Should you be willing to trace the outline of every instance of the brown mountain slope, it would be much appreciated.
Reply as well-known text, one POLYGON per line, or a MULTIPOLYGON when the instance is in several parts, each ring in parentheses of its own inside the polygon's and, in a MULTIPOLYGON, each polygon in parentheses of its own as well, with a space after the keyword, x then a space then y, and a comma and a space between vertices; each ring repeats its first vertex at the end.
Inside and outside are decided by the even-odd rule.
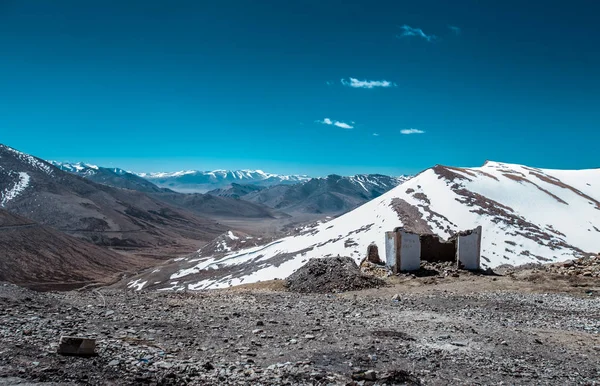
POLYGON ((140 266, 134 261, 114 252, 64 234, 49 227, 43 226, 32 221, 0 209, 0 281, 6 281, 36 289, 69 289, 96 282, 106 282, 120 272, 140 266))
POLYGON ((43 225, 48 225, 72 235, 89 240, 99 245, 133 248, 148 247, 161 247, 176 248, 183 245, 189 251, 224 232, 226 228, 214 221, 191 213, 183 209, 174 207, 140 192, 103 185, 63 171, 40 159, 20 152, 4 145, 0 145, 0 206, 9 211, 29 218, 43 225))

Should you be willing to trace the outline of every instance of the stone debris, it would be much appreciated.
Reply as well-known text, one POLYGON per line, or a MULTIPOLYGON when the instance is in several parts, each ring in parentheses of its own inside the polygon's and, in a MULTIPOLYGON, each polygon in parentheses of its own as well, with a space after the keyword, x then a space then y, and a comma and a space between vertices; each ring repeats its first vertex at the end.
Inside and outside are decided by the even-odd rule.
POLYGON ((365 260, 361 263, 360 267, 360 271, 364 274, 382 279, 384 279, 392 275, 393 273, 388 267, 382 264, 376 264, 365 260))
POLYGON ((549 285, 556 293, 547 293, 548 283, 538 284, 518 277, 501 277, 490 287, 495 277, 462 275, 457 279, 437 280, 437 285, 426 286, 427 277, 405 280, 395 286, 341 294, 317 293, 302 294, 290 291, 240 288, 195 292, 140 292, 99 289, 102 299, 93 291, 38 293, 0 282, 0 385, 26 384, 37 385, 263 385, 364 386, 403 385, 594 384, 600 377, 600 296, 581 296, 591 287, 579 287, 574 284, 594 281, 586 277, 574 281, 558 278, 549 285), (57 336, 70 337, 95 337, 97 357, 59 356, 57 336), (107 307, 116 312, 106 318, 107 307), (567 292, 559 292, 571 283, 567 292))
POLYGON ((290 291, 304 293, 332 293, 380 287, 384 286, 385 282, 375 277, 362 274, 354 260, 349 257, 327 257, 329 258, 311 259, 303 266, 287 278, 286 285, 290 291))
POLYGON ((596 256, 583 257, 578 259, 552 264, 546 266, 546 271, 553 273, 566 276, 575 276, 592 277, 596 278, 600 277, 600 255, 594 255, 596 256))
POLYGON ((88 357, 96 355, 95 348, 96 350, 96 343, 95 339, 81 337, 65 336, 60 337, 60 341, 57 352, 62 355, 70 355, 77 356, 88 357))

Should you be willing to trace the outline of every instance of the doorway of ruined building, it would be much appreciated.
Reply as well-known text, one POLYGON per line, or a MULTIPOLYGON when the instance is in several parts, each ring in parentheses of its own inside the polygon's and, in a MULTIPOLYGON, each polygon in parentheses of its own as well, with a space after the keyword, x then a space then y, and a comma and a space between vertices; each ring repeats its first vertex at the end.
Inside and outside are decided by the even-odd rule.
POLYGON ((421 260, 434 263, 443 262, 448 262, 455 263, 457 260, 457 239, 455 238, 445 241, 440 239, 437 235, 429 234, 419 236, 421 247, 421 260))

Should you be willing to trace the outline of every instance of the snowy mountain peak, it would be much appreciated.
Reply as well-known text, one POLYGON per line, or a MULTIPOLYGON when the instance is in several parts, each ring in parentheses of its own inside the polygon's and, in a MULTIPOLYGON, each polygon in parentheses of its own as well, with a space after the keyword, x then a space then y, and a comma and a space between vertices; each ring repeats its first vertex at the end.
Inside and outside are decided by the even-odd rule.
POLYGON ((62 162, 50 160, 49 163, 58 168, 65 171, 72 173, 84 175, 88 174, 92 174, 96 173, 99 168, 97 165, 90 164, 81 162, 74 163, 62 162))
POLYGON ((179 288, 197 289, 226 287, 232 285, 287 277, 311 258, 334 256, 349 256, 358 261, 363 258, 369 244, 374 243, 384 252, 384 233, 399 226, 418 233, 435 234, 445 239, 459 231, 482 226, 482 265, 492 268, 501 265, 560 261, 600 251, 600 169, 578 170, 553 170, 489 161, 483 167, 463 168, 439 165, 428 169, 379 197, 344 215, 268 244, 212 256, 198 258, 181 265, 171 273, 171 278, 177 278, 179 288), (211 270, 210 279, 202 274, 206 270, 211 270))
POLYGON ((232 183, 253 184, 264 186, 269 186, 279 184, 290 184, 305 181, 311 178, 304 175, 282 175, 267 173, 261 170, 249 170, 245 169, 237 170, 225 170, 219 169, 210 171, 202 171, 192 170, 173 172, 141 173, 137 173, 137 175, 146 179, 161 187, 167 188, 181 192, 197 192, 204 193, 213 189, 227 187, 232 183))

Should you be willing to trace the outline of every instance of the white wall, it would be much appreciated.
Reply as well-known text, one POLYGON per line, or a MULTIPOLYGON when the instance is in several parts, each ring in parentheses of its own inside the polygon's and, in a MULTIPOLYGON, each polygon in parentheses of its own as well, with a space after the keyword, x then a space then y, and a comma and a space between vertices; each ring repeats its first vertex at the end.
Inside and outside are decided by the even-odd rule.
POLYGON ((392 231, 385 233, 385 247, 386 265, 395 273, 397 273, 397 260, 396 237, 396 233, 392 231))
POLYGON ((419 235, 405 232, 403 231, 399 231, 400 239, 400 258, 399 269, 402 271, 407 271, 416 270, 420 269, 421 244, 420 243, 419 235))
POLYGON ((457 252, 457 256, 459 265, 468 270, 476 270, 480 269, 481 236, 482 228, 480 225, 469 235, 458 237, 457 252))

